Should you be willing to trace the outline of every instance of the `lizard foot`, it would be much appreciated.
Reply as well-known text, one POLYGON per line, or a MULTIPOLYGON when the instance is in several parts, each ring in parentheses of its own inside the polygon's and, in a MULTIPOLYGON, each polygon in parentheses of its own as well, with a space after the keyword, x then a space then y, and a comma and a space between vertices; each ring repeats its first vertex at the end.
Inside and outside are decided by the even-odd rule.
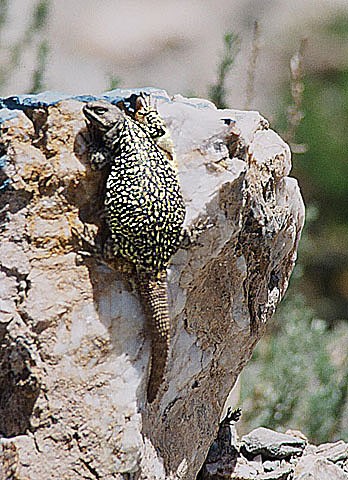
POLYGON ((103 255, 102 248, 95 240, 96 234, 95 228, 89 227, 86 225, 83 226, 83 232, 79 231, 76 227, 72 227, 71 230, 72 236, 79 248, 76 259, 77 264, 83 264, 87 258, 94 258, 98 260, 102 260, 103 255))
POLYGON ((76 260, 79 265, 85 263, 86 259, 92 259, 103 265, 104 265, 113 270, 124 275, 133 275, 135 270, 133 264, 121 256, 118 252, 117 246, 110 236, 107 238, 103 245, 96 241, 96 233, 94 228, 85 225, 82 233, 75 228, 72 228, 72 233, 79 243, 81 249, 77 251, 77 255, 76 260))
POLYGON ((130 262, 119 254, 117 246, 113 240, 111 236, 108 236, 103 246, 103 252, 102 256, 103 258, 103 263, 116 272, 122 274, 123 276, 127 276, 127 281, 134 276, 135 270, 134 264, 130 262))
POLYGON ((182 234, 182 238, 180 246, 181 248, 186 249, 190 248, 193 246, 203 246, 199 241, 199 237, 206 231, 213 227, 215 225, 211 222, 210 217, 207 217, 203 219, 198 219, 192 226, 184 228, 182 234))

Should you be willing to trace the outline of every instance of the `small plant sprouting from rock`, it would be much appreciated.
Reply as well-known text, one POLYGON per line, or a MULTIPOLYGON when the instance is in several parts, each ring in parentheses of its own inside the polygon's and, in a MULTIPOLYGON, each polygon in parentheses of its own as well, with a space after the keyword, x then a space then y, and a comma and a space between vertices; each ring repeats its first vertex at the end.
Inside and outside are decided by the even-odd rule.
POLYGON ((240 47, 240 41, 238 36, 232 32, 225 34, 224 39, 224 50, 222 58, 220 63, 218 67, 218 71, 217 80, 215 84, 210 86, 209 91, 209 97, 214 104, 219 108, 228 108, 227 99, 226 83, 226 79, 232 68, 235 62, 235 59, 239 51, 240 47))

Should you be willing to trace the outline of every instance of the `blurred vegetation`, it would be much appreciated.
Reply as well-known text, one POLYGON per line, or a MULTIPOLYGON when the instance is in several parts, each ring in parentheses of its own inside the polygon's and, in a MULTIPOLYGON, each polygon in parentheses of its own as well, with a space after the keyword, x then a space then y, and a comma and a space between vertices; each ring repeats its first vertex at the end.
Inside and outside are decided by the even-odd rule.
POLYGON ((113 90, 121 87, 122 83, 122 79, 120 77, 110 74, 109 77, 109 84, 107 90, 113 90))
POLYGON ((217 107, 223 109, 228 108, 227 99, 228 92, 225 85, 226 79, 232 68, 235 62, 235 60, 240 48, 240 41, 238 36, 232 32, 224 34, 224 49, 221 60, 218 65, 217 78, 216 83, 209 87, 209 98, 217 107))
POLYGON ((290 295, 281 308, 274 321, 278 324, 274 331, 263 338, 255 352, 252 363, 243 371, 242 397, 244 420, 251 429, 261 425, 278 430, 299 429, 313 441, 321 443, 339 438, 348 439, 347 411, 346 407, 348 378, 348 357, 345 347, 348 340, 348 330, 342 326, 330 331, 327 322, 317 318, 311 308, 306 305, 306 301, 299 295, 290 295), (346 354, 336 357, 332 354, 335 348, 346 354))
MULTIPOLYGON (((309 225, 307 236, 300 252, 304 275, 302 287, 310 303, 314 305, 316 313, 329 321, 332 327, 337 319, 348 319, 348 138, 345 133, 348 126, 348 67, 340 66, 336 67, 323 65, 313 71, 307 69, 302 82, 302 90, 301 108, 303 117, 296 127, 290 143, 294 143, 294 152, 299 145, 303 153, 293 156, 293 174, 299 181, 307 205, 315 205, 318 213, 316 220, 309 225)), ((326 25, 327 33, 338 35, 340 44, 348 46, 348 17, 337 17, 326 25)), ((278 125, 280 129, 285 125, 286 107, 289 98, 285 98, 280 109, 282 113, 278 125)))
MULTIPOLYGON (((51 5, 51 0, 39 0, 32 8, 31 14, 26 28, 17 40, 9 45, 5 45, 1 42, 0 47, 7 50, 7 56, 0 66, 0 89, 4 87, 11 79, 12 74, 17 70, 20 69, 21 63, 26 52, 30 50, 34 51, 35 58, 33 71, 28 88, 28 93, 36 93, 44 89, 44 76, 49 53, 49 46, 46 38, 46 31, 51 5)), ((8 21, 9 9, 10 4, 9 0, 0 0, 0 33, 1 35, 8 21)))
POLYGON ((255 85, 256 67, 257 61, 260 51, 260 30, 258 21, 254 22, 252 41, 252 45, 249 59, 249 63, 247 75, 247 80, 245 98, 245 109, 248 110, 251 108, 252 103, 254 99, 255 89, 255 85))
MULTIPOLYGON (((295 136, 296 142, 308 146, 301 157, 294 156, 294 171, 297 177, 301 179, 301 185, 307 198, 318 205, 322 214, 322 219, 328 224, 348 224, 348 160, 348 138, 346 134, 348 127, 348 70, 331 70, 327 71, 307 73, 304 79, 304 90, 302 108, 305 113, 303 118, 299 124, 295 136)), ((278 123, 282 129, 284 123, 284 114, 278 123)))
MULTIPOLYGON (((293 174, 299 181, 307 207, 307 226, 302 236, 299 251, 299 260, 285 300, 280 306, 267 336, 262 339, 254 353, 253 358, 242 374, 242 399, 246 430, 262 425, 281 431, 291 428, 301 430, 315 443, 333 441, 340 438, 348 440, 348 188, 348 141, 345 133, 348 126, 348 68, 323 68, 303 73, 301 64, 305 45, 304 41, 299 50, 291 59, 291 84, 280 105, 279 121, 274 127, 289 141, 293 151, 293 174)), ((348 19, 336 18, 332 25, 327 29, 348 40, 348 19)))
POLYGON ((296 169, 298 173, 304 179, 304 187, 308 195, 319 205, 326 223, 348 223, 348 138, 347 134, 348 128, 348 70, 325 71, 307 76, 305 83, 305 92, 303 107, 306 114, 298 129, 297 137, 300 142, 307 142, 308 150, 304 155, 300 162, 296 162, 296 169))

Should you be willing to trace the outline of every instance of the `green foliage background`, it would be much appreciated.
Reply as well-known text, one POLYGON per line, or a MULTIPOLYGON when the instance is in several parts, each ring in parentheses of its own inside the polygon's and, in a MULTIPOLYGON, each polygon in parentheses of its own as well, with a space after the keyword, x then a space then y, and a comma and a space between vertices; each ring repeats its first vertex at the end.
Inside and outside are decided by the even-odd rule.
MULTIPOLYGON (((305 70, 303 81, 304 92, 301 108, 304 116, 296 131, 294 140, 297 145, 305 145, 305 153, 293 155, 293 174, 299 181, 307 208, 307 223, 300 245, 298 263, 285 300, 280 306, 267 336, 261 340, 251 362, 242 373, 242 401, 246 430, 262 425, 281 431, 291 428, 303 431, 312 442, 319 443, 341 439, 348 440, 348 225, 348 69, 330 66, 316 71, 305 70)), ((338 16, 334 22, 326 27, 331 34, 340 36, 342 42, 348 42, 348 18, 338 16)), ((280 102, 278 122, 274 129, 286 131, 287 106, 291 103, 289 86, 284 86, 284 100, 280 102)))

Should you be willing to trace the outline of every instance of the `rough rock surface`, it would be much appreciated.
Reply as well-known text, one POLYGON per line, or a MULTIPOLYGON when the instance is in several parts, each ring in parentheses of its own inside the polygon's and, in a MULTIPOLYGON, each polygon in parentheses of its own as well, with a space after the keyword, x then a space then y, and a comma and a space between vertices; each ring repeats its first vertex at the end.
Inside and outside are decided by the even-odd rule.
POLYGON ((317 446, 311 445, 301 432, 295 431, 289 431, 285 434, 276 432, 265 428, 258 428, 246 435, 239 442, 234 423, 230 423, 230 436, 226 436, 226 423, 224 419, 220 424, 217 438, 213 444, 215 448, 210 450, 203 467, 199 473, 197 480, 214 480, 218 479, 243 480, 348 480, 348 444, 341 441, 334 443, 317 446), (228 444, 227 440, 231 440, 228 444))
POLYGON ((242 450, 245 456, 252 456, 261 455, 266 458, 273 459, 280 459, 289 457, 293 455, 300 455, 305 447, 305 440, 303 439, 288 435, 274 432, 266 428, 260 427, 251 432, 250 434, 243 437, 242 450))
MULTIPOLYGON (((288 176, 291 166, 289 148, 258 113, 229 110, 219 111, 208 101, 177 96, 170 100, 164 91, 153 91, 160 112, 170 128, 177 152, 180 178, 187 206, 187 226, 206 220, 209 226, 189 252, 181 250, 173 258, 169 273, 170 308, 173 328, 170 356, 165 382, 159 397, 150 407, 145 402, 149 346, 142 309, 132 281, 92 259, 82 263, 78 258, 78 244, 72 230, 82 231, 85 222, 97 230, 102 224, 101 213, 103 174, 90 171, 86 159, 85 129, 81 109, 85 97, 69 98, 53 94, 33 97, 14 97, 2 100, 2 156, 0 273, 1 277, 0 429, 7 458, 12 458, 19 477, 60 479, 136 479, 195 478, 216 435, 225 400, 286 289, 296 256, 296 251, 304 217, 304 207, 296 180, 288 176)), ((110 100, 129 95, 130 91, 116 90, 105 96, 110 100)))

